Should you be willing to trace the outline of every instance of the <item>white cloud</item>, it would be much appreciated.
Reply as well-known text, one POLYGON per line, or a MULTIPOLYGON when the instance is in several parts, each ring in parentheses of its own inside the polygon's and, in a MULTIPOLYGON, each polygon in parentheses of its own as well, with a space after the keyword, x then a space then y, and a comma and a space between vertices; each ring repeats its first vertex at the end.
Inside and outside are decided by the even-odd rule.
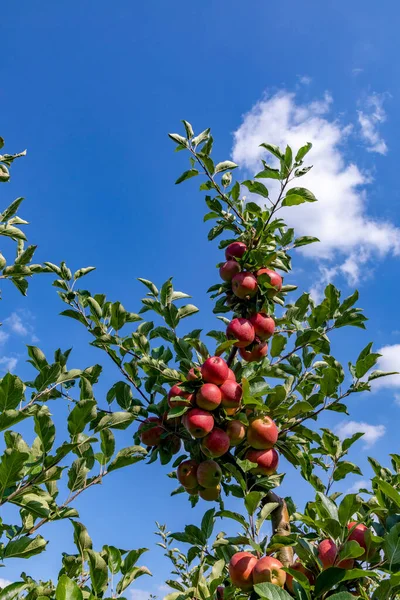
MULTIPOLYGON (((376 368, 386 372, 400 372, 400 344, 394 344, 385 346, 377 350, 378 353, 382 355, 378 360, 376 368)), ((377 379, 373 383, 373 388, 400 388, 400 374, 398 375, 394 375, 377 379)))
POLYGON ((346 494, 358 493, 361 488, 364 488, 369 489, 371 484, 370 485, 370 481, 364 480, 359 480, 354 483, 346 492, 346 494))
MULTIPOLYGON (((306 158, 306 164, 314 164, 313 170, 292 184, 306 187, 314 192, 319 201, 285 209, 281 212, 291 226, 295 226, 298 235, 309 235, 318 237, 322 242, 307 246, 302 250, 305 254, 319 260, 335 260, 335 275, 343 274, 353 284, 360 276, 367 277, 371 269, 359 269, 371 256, 382 258, 389 254, 400 255, 400 230, 390 222, 377 219, 367 214, 367 199, 365 187, 371 180, 370 176, 362 172, 356 164, 347 161, 344 148, 353 127, 343 124, 329 114, 332 104, 332 97, 327 93, 322 99, 305 104, 298 103, 293 93, 282 91, 257 103, 243 118, 243 122, 234 133, 233 160, 253 174, 262 169, 260 157, 272 163, 271 155, 264 149, 259 147, 262 142, 269 142, 284 147, 289 144, 294 150, 311 141, 314 147, 306 158)), ((271 197, 276 197, 278 182, 266 178, 263 182, 270 189, 271 197)))
POLYGON ((368 448, 375 444, 378 440, 385 435, 386 429, 384 425, 371 425, 364 422, 348 421, 342 421, 335 429, 338 436, 342 439, 349 437, 358 432, 363 432, 364 434, 362 439, 365 443, 365 448, 368 448))
POLYGON ((137 589, 132 589, 131 588, 130 593, 131 600, 149 600, 151 593, 151 592, 145 590, 137 589))
POLYGON ((28 330, 22 321, 21 317, 14 311, 4 322, 13 332, 19 335, 24 336, 28 335, 28 330))
POLYGON ((2 578, 0 578, 0 587, 3 588, 11 584, 12 582, 6 579, 2 578))
POLYGON ((299 76, 299 82, 304 85, 310 85, 312 82, 312 78, 308 76, 299 76))
POLYGON ((9 337, 9 334, 1 330, 0 331, 0 345, 4 345, 7 341, 9 337))
POLYGON ((385 98, 385 94, 371 94, 367 99, 365 103, 365 107, 363 111, 358 111, 358 120, 361 132, 361 136, 366 143, 368 152, 375 152, 384 155, 386 154, 388 150, 387 146, 378 129, 380 125, 386 121, 386 114, 383 105, 385 98))
POLYGON ((0 370, 3 371, 8 371, 12 372, 15 368, 18 362, 18 358, 5 356, 0 358, 0 370))
POLYGON ((398 406, 400 406, 400 394, 396 394, 395 392, 394 397, 394 403, 398 406))

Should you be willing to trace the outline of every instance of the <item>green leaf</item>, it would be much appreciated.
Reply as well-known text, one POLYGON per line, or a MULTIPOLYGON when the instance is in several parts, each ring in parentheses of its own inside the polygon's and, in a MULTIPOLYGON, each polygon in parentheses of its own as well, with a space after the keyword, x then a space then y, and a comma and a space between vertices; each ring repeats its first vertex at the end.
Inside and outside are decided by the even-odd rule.
POLYGON ((358 475, 362 475, 360 468, 356 465, 350 462, 346 461, 340 461, 335 469, 333 473, 333 480, 338 481, 345 478, 349 473, 353 473, 358 475))
POLYGON ((259 532, 263 523, 274 510, 279 507, 279 503, 273 502, 271 502, 264 505, 260 512, 260 514, 256 522, 256 528, 259 532))
POLYGON ((105 546, 104 548, 107 553, 108 559, 108 567, 112 574, 116 574, 120 571, 122 561, 121 554, 120 550, 113 546, 105 546))
POLYGON ((261 143, 260 146, 266 149, 277 158, 280 160, 284 158, 284 156, 280 149, 275 145, 270 144, 266 143, 261 143))
POLYGON ((318 492, 317 495, 321 502, 320 506, 323 510, 327 517, 328 517, 336 521, 340 520, 339 519, 338 514, 338 510, 334 502, 329 498, 320 492, 318 492))
POLYGON ((179 319, 181 319, 189 316, 199 311, 199 310, 196 306, 189 304, 178 309, 178 315, 179 319))
POLYGON ((238 522, 245 528, 246 530, 248 526, 246 518, 242 515, 236 512, 231 511, 227 510, 221 510, 223 511, 219 511, 216 515, 218 517, 224 517, 229 518, 238 522))
POLYGON ((354 600, 354 595, 348 592, 340 592, 338 593, 328 597, 331 599, 329 600, 354 600))
POLYGON ((278 357, 281 353, 285 347, 287 342, 287 337, 284 336, 280 334, 277 334, 273 336, 272 342, 270 348, 270 353, 272 357, 278 357))
POLYGON ((112 304, 111 311, 111 315, 110 324, 117 332, 121 329, 126 322, 126 318, 127 312, 123 306, 120 302, 116 302, 112 304))
POLYGON ((132 446, 123 449, 119 451, 114 461, 110 464, 108 468, 108 472, 116 470, 135 463, 145 458, 147 453, 145 449, 140 446, 132 446))
POLYGON ((10 225, 0 225, 0 235, 1 235, 13 238, 13 239, 22 240, 26 241, 26 237, 24 233, 18 228, 14 227, 10 225))
POLYGON ((381 489, 383 493, 391 499, 396 505, 399 510, 400 508, 400 494, 392 485, 385 481, 381 479, 378 479, 377 483, 379 488, 381 489))
POLYGON ((187 146, 187 142, 186 138, 178 134, 171 133, 173 134, 168 134, 169 138, 173 140, 176 143, 182 145, 187 146))
POLYGON ((96 417, 96 410, 95 408, 97 404, 95 400, 88 399, 84 399, 77 402, 75 406, 70 413, 67 420, 69 433, 74 436, 84 431, 86 424, 87 424, 96 417))
POLYGON ((50 416, 47 406, 42 406, 39 410, 34 417, 35 425, 35 432, 39 438, 41 442, 41 451, 44 453, 48 453, 51 449, 54 443, 55 437, 55 426, 50 416))
POLYGON ((295 162, 300 162, 304 157, 310 151, 312 147, 312 143, 309 142, 307 143, 299 149, 295 157, 295 162))
POLYGON ((227 160, 219 163, 215 166, 215 174, 219 173, 237 168, 238 166, 237 164, 231 161, 227 160))
POLYGON ((206 539, 208 539, 211 537, 213 530, 215 518, 215 510, 214 508, 207 510, 203 517, 201 523, 201 529, 206 539))
POLYGON ((313 243, 321 241, 317 238, 312 236, 304 236, 297 238, 294 242, 293 247, 295 248, 313 243))
POLYGON ((255 178, 268 178, 280 180, 282 178, 279 169, 275 169, 267 166, 265 164, 265 168, 261 171, 255 175, 255 178))
POLYGON ((265 185, 259 182, 252 180, 247 180, 242 182, 242 185, 246 186, 251 193, 254 193, 260 195, 265 198, 268 198, 269 194, 268 190, 265 185))
POLYGON ((282 202, 282 206, 289 206, 298 205, 307 202, 313 202, 317 201, 313 193, 305 188, 295 187, 288 190, 286 196, 282 202))
POLYGON ((23 536, 16 540, 10 542, 5 546, 3 554, 4 558, 22 558, 26 559, 40 553, 44 550, 47 543, 42 536, 38 535, 36 537, 32 538, 28 536, 23 536))
POLYGON ((29 454, 13 449, 6 449, 0 460, 0 497, 2 497, 6 489, 10 487, 18 481, 23 471, 25 463, 29 456, 29 454))
POLYGON ((59 363, 55 363, 51 365, 44 365, 39 374, 36 378, 34 382, 35 386, 39 392, 45 391, 47 387, 56 382, 61 374, 61 367, 59 363))
POLYGON ((341 525, 345 526, 349 522, 351 518, 359 509, 361 505, 361 500, 357 494, 347 494, 342 500, 339 506, 338 513, 339 520, 341 525))
POLYGON ((85 486, 86 478, 89 471, 86 465, 86 458, 77 458, 72 464, 68 472, 68 489, 72 492, 77 491, 85 486))
POLYGON ((389 570, 392 570, 392 565, 396 565, 400 564, 400 523, 397 523, 391 528, 390 532, 385 535, 384 548, 385 556, 389 563, 389 570))
POLYGON ((194 134, 192 126, 190 123, 184 120, 182 120, 182 122, 184 125, 187 137, 187 139, 191 139, 192 138, 194 134))
POLYGON ((247 493, 244 500, 245 504, 247 510, 249 515, 253 515, 260 503, 265 494, 264 492, 263 492, 254 491, 247 493))
POLYGON ((7 373, 0 382, 0 411, 3 412, 3 411, 16 408, 24 398, 24 385, 20 378, 10 373, 7 373))
POLYGON ((258 596, 267 600, 292 600, 292 597, 286 591, 274 584, 265 582, 265 583, 258 584, 254 585, 254 590, 258 595, 258 596))
POLYGON ((193 177, 198 175, 199 173, 200 172, 196 169, 190 169, 182 173, 182 174, 175 182, 175 184, 180 184, 180 183, 193 177))
POLYGON ((28 584, 24 582, 15 582, 5 586, 0 592, 0 600, 16 600, 21 597, 22 599, 22 593, 28 586, 28 584))
POLYGON ((110 414, 104 415, 97 424, 95 431, 96 433, 100 431, 105 428, 110 428, 124 430, 136 419, 136 415, 130 412, 117 411, 110 414))
POLYGON ((90 574, 91 584, 95 594, 97 596, 101 595, 107 588, 108 584, 108 568, 106 563, 99 553, 89 549, 85 551, 88 559, 88 561, 90 574))
POLYGON ((63 574, 59 578, 56 590, 55 595, 56 600, 83 600, 82 592, 77 583, 68 577, 67 575, 63 574))

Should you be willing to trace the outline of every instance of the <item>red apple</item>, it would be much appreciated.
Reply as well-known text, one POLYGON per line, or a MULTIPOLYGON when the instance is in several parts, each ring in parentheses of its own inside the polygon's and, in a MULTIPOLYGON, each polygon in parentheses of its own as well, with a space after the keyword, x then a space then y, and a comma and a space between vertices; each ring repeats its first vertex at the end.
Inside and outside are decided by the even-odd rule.
POLYGON ((232 369, 229 368, 228 380, 236 381, 236 378, 235 374, 232 369))
POLYGON ((196 395, 196 405, 205 410, 215 410, 221 403, 222 394, 219 387, 212 383, 204 383, 198 391, 196 395))
POLYGON ((200 463, 198 467, 197 474, 197 480, 200 486, 204 488, 211 488, 215 487, 220 483, 222 476, 222 472, 221 468, 218 463, 213 460, 207 460, 200 463))
POLYGON ((243 299, 250 298, 254 296, 257 292, 258 286, 256 277, 252 273, 243 271, 237 274, 233 277, 232 282, 232 291, 238 298, 243 299))
POLYGON ((227 328, 226 333, 228 339, 236 339, 237 341, 234 345, 239 348, 248 346, 250 344, 254 341, 255 335, 254 327, 248 319, 240 318, 234 318, 229 324, 227 328))
POLYGON ((324 569, 334 566, 339 568, 348 569, 352 569, 354 564, 354 560, 352 559, 337 560, 339 553, 337 545, 330 539, 326 539, 321 541, 318 547, 318 557, 320 560, 324 569))
POLYGON ((224 589, 226 589, 222 586, 218 586, 216 590, 216 600, 224 600, 224 589))
POLYGON ((268 339, 273 335, 275 328, 275 322, 273 318, 269 316, 264 313, 257 313, 252 315, 249 319, 254 328, 255 334, 260 340, 264 341, 268 339))
POLYGON ((230 439, 230 446, 236 446, 240 444, 244 440, 246 436, 246 427, 241 421, 237 420, 233 420, 228 422, 227 428, 226 430, 227 434, 230 439))
POLYGON ((260 343, 254 343, 251 347, 247 348, 239 348, 239 353, 242 358, 247 362, 258 362, 262 360, 266 356, 268 352, 268 346, 266 342, 260 343))
POLYGON ((196 487, 198 483, 197 478, 197 473, 198 465, 197 461, 193 460, 188 460, 181 462, 177 469, 177 478, 183 487, 191 489, 196 487))
POLYGON ((241 268, 239 264, 236 260, 229 260, 220 266, 219 271, 220 276, 223 281, 230 282, 235 275, 241 271, 241 268))
POLYGON ((188 411, 183 417, 182 422, 185 427, 193 437, 198 438, 202 438, 211 432, 214 426, 214 419, 211 413, 200 409, 195 408, 188 411))
POLYGON ((271 556, 266 556, 258 560, 253 570, 253 578, 254 584, 268 582, 283 588, 286 580, 286 572, 282 570, 283 564, 277 559, 271 556))
POLYGON ((281 276, 273 270, 268 268, 260 268, 256 273, 257 278, 263 275, 268 275, 269 279, 270 279, 269 283, 274 287, 269 289, 268 290, 267 295, 270 297, 276 296, 274 295, 281 290, 283 281, 281 276))
POLYGON ((236 409, 240 407, 241 401, 243 395, 242 386, 235 381, 231 380, 226 380, 220 388, 221 394, 221 403, 224 408, 232 408, 236 409))
POLYGON ((201 372, 203 380, 208 383, 213 383, 216 385, 220 385, 224 383, 228 378, 229 372, 229 368, 225 360, 218 356, 214 356, 207 359, 203 364, 201 368, 201 372))
POLYGON ((148 446, 158 446, 161 441, 161 437, 164 432, 161 419, 157 417, 149 417, 139 426, 138 431, 142 430, 140 434, 140 439, 142 443, 148 446))
MULTIPOLYGON (((305 575, 309 581, 312 586, 315 582, 315 577, 313 573, 308 569, 301 563, 301 562, 297 561, 291 565, 290 568, 296 571, 305 575)), ((288 590, 292 593, 294 593, 293 583, 294 577, 288 573, 286 575, 286 586, 288 590)))
POLYGON ((193 488, 185 488, 185 490, 189 495, 193 495, 195 496, 199 495, 199 486, 197 486, 193 488))
POLYGON ((355 522, 348 522, 347 528, 349 531, 352 530, 348 538, 349 541, 355 541, 365 550, 367 550, 366 532, 370 530, 363 524, 355 522))
POLYGON ((248 552, 238 552, 233 555, 229 564, 229 575, 233 585, 247 592, 251 591, 253 587, 253 570, 257 562, 257 558, 252 554, 248 552))
POLYGON ((230 440, 226 432, 219 428, 215 428, 202 440, 201 447, 202 451, 211 458, 215 458, 219 457, 223 455, 229 450, 230 444, 230 440))
POLYGON ((200 497, 204 500, 209 501, 215 501, 219 499, 221 488, 219 484, 218 486, 211 488, 200 488, 198 493, 200 497))
POLYGON ((194 367, 189 370, 187 374, 187 380, 190 381, 196 381, 201 378, 201 372, 199 367, 194 367))
POLYGON ((230 260, 236 258, 240 258, 244 255, 247 250, 247 247, 245 243, 238 241, 230 244, 229 244, 225 250, 225 255, 227 260, 230 260))
POLYGON ((279 461, 279 456, 277 451, 273 448, 268 450, 257 450, 249 449, 244 457, 251 462, 256 463, 258 466, 251 470, 253 473, 258 474, 269 476, 275 473, 277 469, 279 461))
POLYGON ((250 422, 247 432, 247 441, 252 448, 260 450, 273 448, 277 441, 279 431, 274 421, 270 417, 265 415, 250 422))
POLYGON ((168 394, 168 404, 170 408, 182 406, 187 406, 192 403, 193 399, 193 394, 186 392, 180 388, 178 384, 175 384, 170 390, 168 394), (184 400, 181 401, 172 399, 175 397, 180 397, 184 400))

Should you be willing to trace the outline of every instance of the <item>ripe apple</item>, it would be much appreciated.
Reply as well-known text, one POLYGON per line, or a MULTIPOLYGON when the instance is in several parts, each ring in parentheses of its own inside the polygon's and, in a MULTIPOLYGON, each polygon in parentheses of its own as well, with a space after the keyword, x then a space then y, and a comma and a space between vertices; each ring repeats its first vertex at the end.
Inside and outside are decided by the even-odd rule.
POLYGON ((200 486, 204 488, 209 488, 216 487, 220 483, 222 476, 222 472, 221 468, 218 463, 213 460, 207 460, 200 463, 198 467, 197 474, 197 480, 200 486))
POLYGON ((226 333, 228 339, 236 339, 237 341, 234 345, 239 348, 247 346, 253 342, 255 337, 255 332, 254 328, 252 324, 248 319, 242 318, 234 318, 229 324, 227 328, 226 333))
POLYGON ((198 485, 197 477, 197 473, 198 465, 197 461, 193 460, 185 460, 178 466, 177 471, 177 478, 183 487, 188 488, 194 488, 198 485))
POLYGON ((203 380, 208 383, 213 383, 216 385, 220 385, 224 383, 227 379, 229 374, 229 368, 225 360, 218 356, 214 356, 207 359, 203 364, 201 368, 201 372, 203 380))
POLYGON ((257 562, 257 558, 252 554, 248 552, 238 552, 233 555, 229 564, 229 575, 233 585, 247 592, 251 591, 253 587, 253 570, 257 562))
POLYGON ((239 348, 239 353, 242 358, 247 362, 258 362, 262 360, 266 356, 268 352, 268 346, 266 342, 259 343, 254 343, 251 347, 247 348, 239 348))
POLYGON ((286 580, 286 572, 282 570, 283 564, 277 559, 271 556, 266 556, 258 560, 253 570, 253 578, 254 584, 268 582, 283 588, 286 580))
MULTIPOLYGON (((300 561, 296 561, 289 567, 296 571, 305 575, 309 581, 312 586, 315 582, 315 577, 313 573, 303 565, 300 561)), ((288 573, 286 575, 286 586, 288 590, 292 593, 294 593, 293 583, 294 577, 288 573)))
POLYGON ((222 396, 220 388, 216 385, 212 383, 204 383, 198 391, 196 395, 196 405, 205 410, 215 410, 221 403, 222 396))
POLYGON ((213 430, 214 424, 214 419, 211 413, 200 409, 195 408, 188 411, 183 417, 182 422, 185 427, 194 438, 203 438, 213 430))
POLYGON ((256 273, 257 278, 263 275, 268 275, 269 279, 270 279, 269 283, 274 287, 267 290, 267 297, 273 297, 281 290, 283 281, 281 276, 273 270, 268 268, 260 268, 256 273))
POLYGON ((219 271, 220 276, 223 281, 230 282, 235 275, 241 271, 241 268, 239 264, 236 260, 229 260, 220 266, 219 271))
POLYGON ((275 322, 273 318, 269 316, 264 313, 257 313, 252 315, 249 319, 254 328, 255 334, 260 340, 264 341, 268 339, 273 335, 275 328, 275 322))
POLYGON ((230 444, 230 440, 226 432, 219 428, 215 428, 202 440, 201 447, 202 451, 211 458, 215 458, 219 457, 223 455, 229 450, 230 444))
POLYGON ((273 448, 268 450, 257 450, 249 449, 244 457, 251 462, 256 463, 258 466, 251 470, 253 473, 258 474, 269 476, 275 473, 277 469, 279 461, 279 456, 277 451, 273 448))
POLYGON ((199 491, 199 495, 203 500, 210 501, 214 501, 218 500, 220 495, 221 488, 220 484, 216 486, 211 488, 200 488, 199 491))
POLYGON ((221 394, 221 403, 224 408, 231 408, 238 409, 240 406, 243 393, 241 385, 235 381, 231 380, 227 380, 222 384, 220 388, 221 394))
POLYGON ((330 539, 326 539, 321 541, 318 547, 318 557, 320 560, 324 569, 334 566, 339 568, 348 569, 352 569, 354 564, 354 559, 345 559, 337 562, 337 560, 339 553, 337 545, 330 539))
POLYGON ((193 495, 195 496, 199 495, 199 486, 197 486, 193 488, 185 488, 185 490, 189 495, 193 495))
POLYGON ((168 397, 168 404, 170 408, 182 406, 187 406, 192 403, 193 399, 193 394, 186 392, 180 388, 178 384, 176 384, 169 390, 168 397), (175 397, 180 397, 184 400, 181 401, 172 399, 175 397))
POLYGON ((265 416, 255 419, 251 421, 247 430, 247 441, 252 448, 260 450, 273 448, 277 441, 279 431, 274 421, 269 416, 265 415, 265 416))
POLYGON ((232 369, 229 368, 228 380, 236 381, 236 378, 235 374, 232 369))
POLYGON ((196 381, 201 378, 201 372, 199 367, 194 367, 190 369, 187 374, 187 380, 190 381, 196 381))
POLYGON ((225 250, 225 255, 227 260, 229 260, 237 258, 241 258, 245 253, 247 251, 247 247, 245 243, 238 241, 237 241, 228 245, 226 249, 225 250))
POLYGON ((349 531, 353 529, 348 537, 348 541, 355 541, 365 550, 367 550, 366 532, 370 530, 363 524, 353 521, 348 523, 347 528, 349 531))
POLYGON ((258 286, 256 277, 250 272, 243 271, 235 275, 232 280, 232 291, 237 297, 241 299, 245 299, 253 297, 257 292, 258 286))
POLYGON ((216 600, 224 600, 224 589, 226 589, 222 586, 218 586, 216 590, 216 600))
POLYGON ((157 417, 149 417, 139 426, 138 431, 144 429, 140 434, 140 439, 142 443, 148 446, 158 446, 161 442, 161 437, 164 432, 161 419, 157 417))
POLYGON ((230 446, 237 446, 243 441, 246 436, 246 427, 241 421, 237 420, 233 420, 228 422, 226 432, 230 439, 230 446))

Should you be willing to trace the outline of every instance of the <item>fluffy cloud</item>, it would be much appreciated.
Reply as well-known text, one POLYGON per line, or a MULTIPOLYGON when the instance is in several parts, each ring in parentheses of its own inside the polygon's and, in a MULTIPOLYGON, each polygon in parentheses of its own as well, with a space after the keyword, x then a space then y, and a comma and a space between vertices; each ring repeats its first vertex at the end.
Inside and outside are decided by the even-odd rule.
POLYGON ((24 336, 28 334, 28 329, 22 321, 21 317, 14 311, 4 322, 11 330, 13 332, 19 335, 24 336))
MULTIPOLYGON (((387 372, 400 372, 400 344, 394 344, 385 346, 377 350, 377 352, 382 355, 378 360, 377 365, 377 369, 387 372)), ((400 374, 381 378, 374 381, 374 388, 400 388, 400 374)))
POLYGON ((9 337, 9 334, 1 330, 0 331, 0 345, 4 345, 7 341, 9 337))
POLYGON ((361 132, 361 136, 366 143, 367 151, 374 152, 384 155, 386 154, 388 149, 386 144, 379 132, 379 126, 386 121, 386 115, 383 104, 386 95, 380 94, 373 94, 367 98, 364 111, 358 111, 358 120, 361 132))
POLYGON ((370 481, 364 480, 359 480, 354 483, 346 492, 346 494, 358 493, 361 488, 370 489, 370 485, 371 485, 370 481))
POLYGON ((362 439, 365 443, 365 447, 368 448, 375 444, 379 439, 385 435, 386 429, 384 425, 371 425, 364 422, 348 421, 343 421, 335 428, 338 436, 342 439, 349 437, 358 432, 363 432, 364 434, 362 439))
MULTIPOLYGON (((322 242, 304 248, 304 253, 318 259, 339 259, 335 267, 335 275, 345 275, 352 284, 360 277, 360 268, 372 255, 382 258, 390 253, 400 255, 400 230, 389 222, 377 219, 367 214, 367 199, 365 186, 372 181, 369 176, 361 171, 357 165, 347 161, 344 149, 353 127, 343 125, 330 114, 332 99, 327 93, 322 99, 306 104, 298 103, 294 94, 282 91, 257 103, 243 118, 243 122, 234 133, 233 160, 252 174, 261 170, 260 158, 265 158, 272 164, 271 155, 258 146, 263 142, 268 142, 284 147, 288 144, 295 149, 311 141, 314 147, 308 156, 313 169, 292 185, 301 185, 312 190, 320 201, 286 209, 282 213, 291 226, 295 226, 297 234, 317 236, 322 242)), ((272 196, 277 190, 277 182, 273 180, 263 180, 269 188, 272 196)))
POLYGON ((0 371, 8 371, 12 372, 15 368, 18 362, 18 359, 14 357, 4 356, 0 358, 0 371))
POLYGON ((11 584, 11 581, 8 580, 3 578, 0 578, 0 588, 3 588, 11 584))

